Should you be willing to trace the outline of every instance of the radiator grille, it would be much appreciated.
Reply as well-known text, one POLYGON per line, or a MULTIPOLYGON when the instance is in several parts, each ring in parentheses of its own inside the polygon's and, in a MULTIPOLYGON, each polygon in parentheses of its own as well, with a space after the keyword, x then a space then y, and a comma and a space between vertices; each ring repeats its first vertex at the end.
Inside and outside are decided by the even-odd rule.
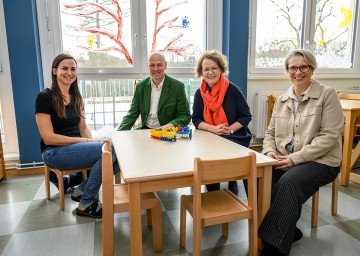
POLYGON ((267 124, 268 122, 267 117, 268 105, 267 100, 267 96, 270 95, 278 96, 284 93, 284 91, 259 91, 255 93, 254 100, 254 105, 253 110, 254 108, 253 119, 253 128, 252 132, 256 139, 257 138, 264 138, 265 132, 267 128, 267 124))

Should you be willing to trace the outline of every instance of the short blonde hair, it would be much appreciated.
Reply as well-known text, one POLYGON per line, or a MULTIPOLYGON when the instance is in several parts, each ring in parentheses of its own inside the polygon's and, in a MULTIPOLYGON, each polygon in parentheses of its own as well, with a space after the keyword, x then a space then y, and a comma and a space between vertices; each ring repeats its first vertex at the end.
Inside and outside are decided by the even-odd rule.
POLYGON ((309 51, 304 49, 298 49, 294 50, 285 57, 284 64, 285 69, 287 72, 288 68, 289 61, 292 57, 297 56, 301 56, 305 59, 306 63, 310 66, 313 71, 315 71, 317 68, 317 62, 315 57, 312 52, 309 51))
POLYGON ((204 60, 205 59, 209 59, 215 62, 219 67, 222 73, 227 74, 229 74, 227 57, 218 51, 216 50, 210 50, 203 53, 198 60, 195 67, 195 77, 201 77, 202 71, 202 63, 204 60))

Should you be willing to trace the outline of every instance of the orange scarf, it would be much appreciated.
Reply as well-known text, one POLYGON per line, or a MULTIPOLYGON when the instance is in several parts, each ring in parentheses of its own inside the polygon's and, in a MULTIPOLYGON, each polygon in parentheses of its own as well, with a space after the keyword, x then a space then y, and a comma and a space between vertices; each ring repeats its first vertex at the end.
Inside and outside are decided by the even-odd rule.
POLYGON ((204 105, 204 119, 207 124, 217 125, 221 123, 229 126, 228 121, 226 115, 222 106, 225 95, 229 86, 229 82, 225 76, 221 75, 217 83, 213 87, 211 91, 209 89, 204 79, 202 81, 201 85, 200 90, 204 105))

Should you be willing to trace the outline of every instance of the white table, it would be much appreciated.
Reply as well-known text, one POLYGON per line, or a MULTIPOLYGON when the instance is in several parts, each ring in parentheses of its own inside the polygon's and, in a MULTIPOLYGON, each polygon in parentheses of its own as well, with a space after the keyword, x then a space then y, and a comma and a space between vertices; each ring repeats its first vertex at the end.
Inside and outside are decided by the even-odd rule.
MULTIPOLYGON (((111 134, 112 140, 120 167, 122 176, 129 187, 130 221, 131 255, 136 256, 142 255, 142 237, 141 220, 140 193, 158 191, 192 186, 192 179, 194 163, 194 158, 199 157, 204 160, 226 159, 244 156, 253 151, 223 138, 208 132, 193 129, 193 135, 192 140, 184 139, 179 139, 175 142, 169 142, 151 139, 149 130, 116 131, 111 134)), ((258 206, 258 218, 260 224, 270 206, 272 167, 277 161, 256 152, 259 183, 258 206)))

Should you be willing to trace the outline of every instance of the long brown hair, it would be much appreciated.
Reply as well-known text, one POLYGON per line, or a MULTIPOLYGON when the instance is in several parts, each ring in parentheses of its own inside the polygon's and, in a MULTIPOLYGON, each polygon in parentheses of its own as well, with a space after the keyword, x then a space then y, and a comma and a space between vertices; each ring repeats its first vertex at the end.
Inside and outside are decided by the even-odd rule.
MULTIPOLYGON (((57 69, 60 63, 61 62, 66 59, 70 59, 74 60, 77 66, 77 63, 74 57, 68 54, 63 53, 56 56, 53 61, 51 70, 52 82, 51 86, 52 96, 52 106, 55 112, 56 112, 60 119, 66 119, 66 114, 64 101, 65 97, 61 92, 59 85, 57 81, 57 76, 53 72, 53 68, 57 69)), ((77 78, 71 85, 69 91, 70 97, 71 95, 71 100, 69 104, 76 114, 81 117, 84 118, 81 114, 83 107, 83 101, 78 86, 78 82, 77 78)))

